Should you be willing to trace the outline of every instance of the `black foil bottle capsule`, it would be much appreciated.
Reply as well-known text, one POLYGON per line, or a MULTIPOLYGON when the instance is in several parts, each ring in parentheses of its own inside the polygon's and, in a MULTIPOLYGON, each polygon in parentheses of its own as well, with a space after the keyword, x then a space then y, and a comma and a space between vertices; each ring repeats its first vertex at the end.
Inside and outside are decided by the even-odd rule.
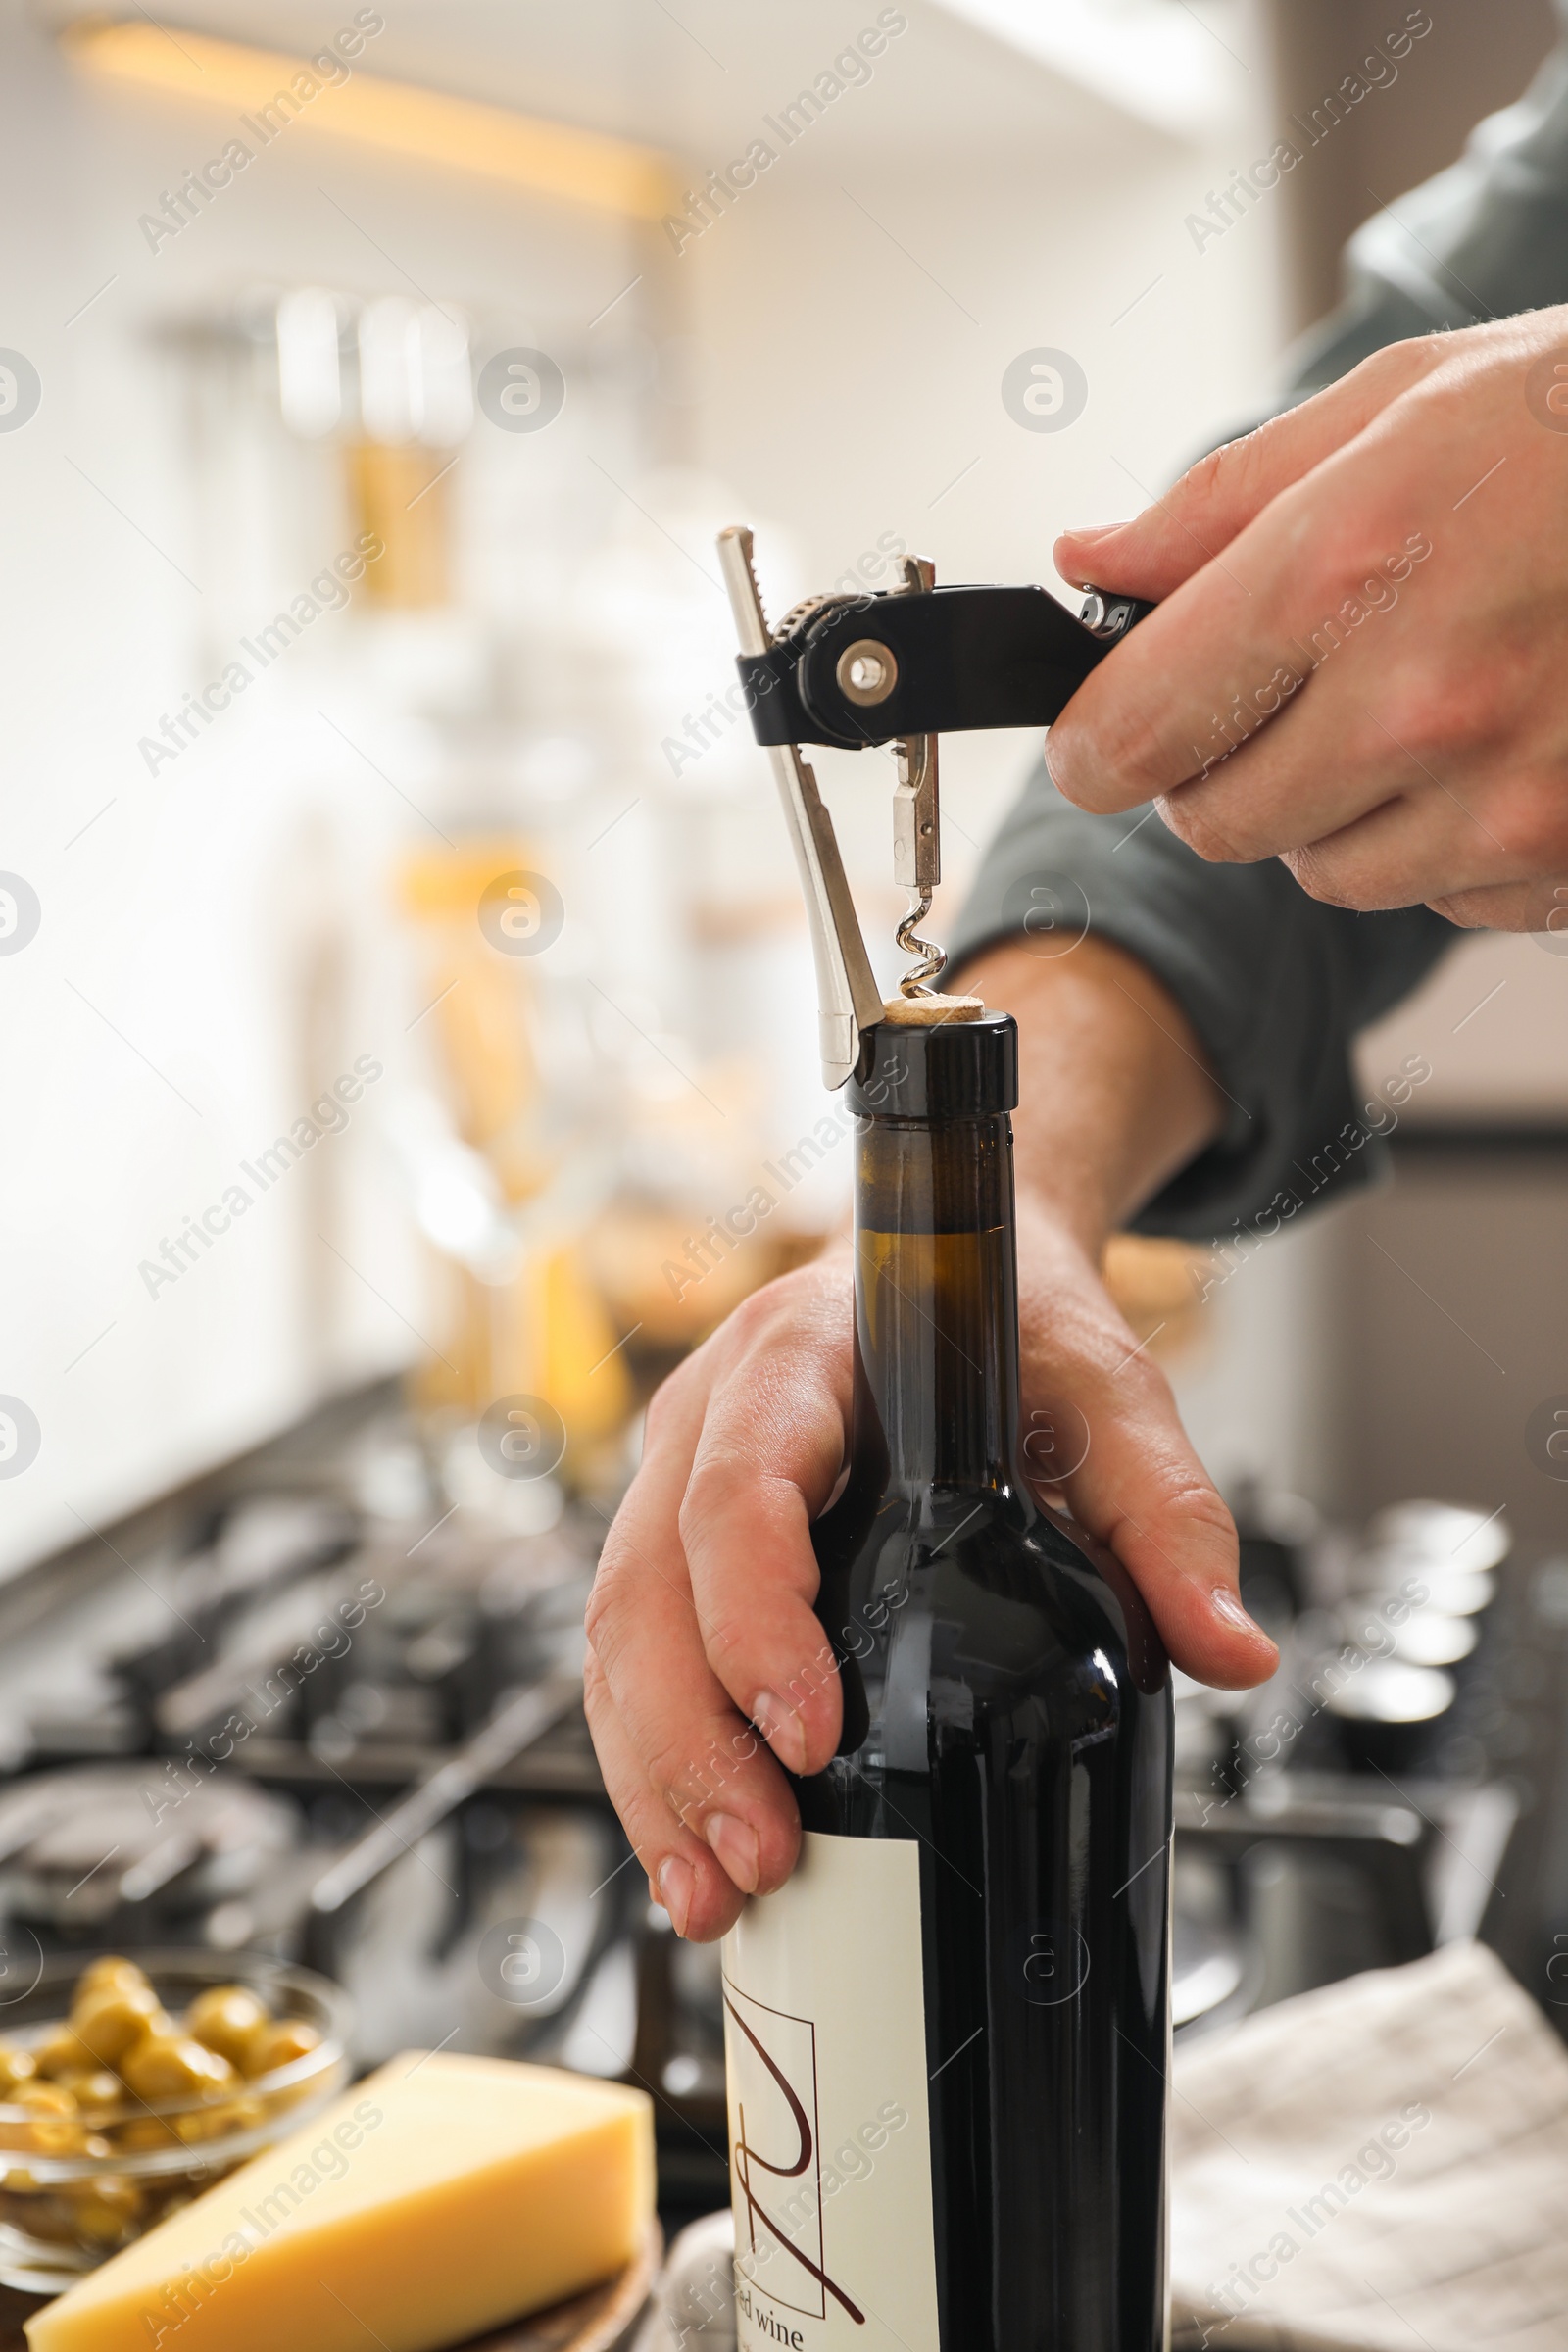
MULTIPOLYGON (((1034 1499, 1022 1464, 1010 1119, 1016 1096, 1016 1026, 1007 1015, 928 1027, 884 1023, 869 1031, 848 1097, 858 1127, 854 1431, 848 1484, 812 1532, 821 1577, 817 1612, 841 1670, 845 1725, 839 1752, 823 1773, 796 1784, 808 1847, 843 1856, 843 1839, 910 1841, 918 1866, 919 1964, 895 1994, 898 1954, 887 1953, 888 1999, 922 1994, 936 2340, 942 2352, 1159 2352, 1166 2339, 1165 2180, 1172 1724, 1168 1666, 1148 1614, 1120 1565, 1034 1499)), ((748 1908, 775 1925, 783 1949, 763 2007, 731 2004, 732 2136, 750 2187, 736 2196, 743 2347, 795 2334, 801 2350, 875 2338, 874 2310, 847 2321, 844 2272, 897 2160, 907 2214, 910 2150, 892 2141, 799 2224, 804 2199, 776 2201, 816 2163, 844 2175, 822 2121, 812 2156, 810 2102, 804 2089, 768 2135, 765 2107, 788 2069, 757 2075, 757 2053, 809 2028, 820 2106, 833 2092, 832 1998, 790 1996, 807 1966, 791 1967, 791 1887, 748 1908), (752 2067, 751 2122, 736 2126, 739 2060, 752 2067)), ((856 1967, 880 1973, 874 1924, 853 1948, 856 1967)), ((738 1989, 745 1973, 743 1940, 725 1959, 738 1989)))

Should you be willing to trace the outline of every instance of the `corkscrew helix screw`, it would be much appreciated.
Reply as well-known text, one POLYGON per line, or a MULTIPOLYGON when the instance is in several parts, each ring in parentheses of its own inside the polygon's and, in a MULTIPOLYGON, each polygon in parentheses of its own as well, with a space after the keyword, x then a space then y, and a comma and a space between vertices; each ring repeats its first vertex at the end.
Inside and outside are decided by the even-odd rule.
POLYGON ((901 992, 907 997, 927 996, 933 993, 930 984, 940 976, 947 963, 947 953, 941 946, 918 936, 915 926, 925 920, 930 911, 932 893, 925 891, 916 894, 916 902, 896 928, 895 939, 902 951, 919 959, 900 980, 901 992))
MULTIPOLYGON (((929 916, 934 890, 941 876, 938 743, 934 731, 905 735, 894 743, 899 781, 894 796, 894 878, 907 890, 912 904, 894 935, 902 952, 918 959, 899 982, 904 998, 929 997, 934 993, 930 985, 944 970, 948 958, 944 949, 919 937, 915 928, 929 916)), ((934 565, 924 559, 906 555, 902 558, 903 595, 929 595, 935 588, 934 565)))
POLYGON ((1152 608, 1092 589, 1076 617, 1041 587, 963 586, 938 590, 930 562, 906 555, 898 586, 875 594, 815 596, 793 608, 774 634, 767 625, 754 569, 752 532, 734 525, 718 534, 718 555, 740 640, 738 667, 756 740, 769 752, 806 901, 818 988, 820 1052, 825 1085, 841 1087, 858 1065, 862 1031, 908 1004, 905 1017, 944 1018, 932 985, 946 968, 946 952, 919 934, 941 875, 937 737, 944 730, 1050 726, 1092 669, 1152 608), (898 778, 894 795, 894 877, 909 894, 908 911, 895 929, 898 948, 916 959, 900 981, 900 998, 885 1006, 870 964, 828 811, 801 748, 804 742, 851 750, 892 744, 898 778))

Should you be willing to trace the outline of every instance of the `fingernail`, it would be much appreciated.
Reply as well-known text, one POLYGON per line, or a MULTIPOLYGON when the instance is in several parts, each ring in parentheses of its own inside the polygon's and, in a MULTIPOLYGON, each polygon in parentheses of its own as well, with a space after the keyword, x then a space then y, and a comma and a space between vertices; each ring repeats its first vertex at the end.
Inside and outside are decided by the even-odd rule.
POLYGON ((1113 524, 1101 526, 1069 526, 1062 536, 1078 541, 1095 541, 1110 535, 1123 526, 1113 524))
POLYGON ((760 1846, 756 1832, 745 1823, 723 1813, 709 1815, 704 1832, 712 1851, 735 1886, 747 1894, 756 1891, 760 1874, 760 1846))
POLYGON ((1248 1612, 1237 1595, 1228 1588, 1222 1586, 1213 1588, 1210 1593, 1210 1606, 1214 1613, 1229 1629, 1267 1641, 1271 1639, 1248 1612))
POLYGON ((694 1873, 689 1863, 677 1856, 670 1856, 661 1864, 656 1878, 659 1899, 667 1913, 676 1933, 684 1936, 694 1886, 694 1873))
POLYGON ((804 1774, 807 1762, 807 1746, 805 1730, 797 1711, 771 1691, 763 1690, 758 1694, 751 1711, 753 1720, 779 1760, 793 1773, 804 1774))

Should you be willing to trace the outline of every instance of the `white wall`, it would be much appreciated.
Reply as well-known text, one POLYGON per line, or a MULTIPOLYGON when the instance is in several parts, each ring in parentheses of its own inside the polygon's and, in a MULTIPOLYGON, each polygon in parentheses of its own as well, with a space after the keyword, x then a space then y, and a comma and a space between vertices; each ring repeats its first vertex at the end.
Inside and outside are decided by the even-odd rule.
MULTIPOLYGON (((569 902, 562 988, 614 996, 598 1051, 628 1101, 651 1072, 750 1062, 751 1108, 705 1143, 715 1208, 751 1151, 797 1135, 818 1114, 808 973, 782 839, 756 755, 733 739, 676 777, 662 745, 732 672, 729 624, 710 570, 715 523, 752 518, 774 603, 829 583, 887 533, 935 558, 941 578, 1048 579, 1051 537, 1065 520, 1126 513, 1266 387, 1275 347, 1275 223, 1266 207, 1200 257, 1182 221, 1230 165, 1265 148, 1267 65, 1249 5, 1204 12, 1253 66, 1194 138, 1151 128, 915 0, 906 33, 734 211, 677 256, 612 219, 335 144, 320 116, 296 123, 177 238, 150 252, 137 217, 232 132, 231 111, 104 84, 70 63, 19 0, 0 6, 0 171, 12 231, 0 343, 27 354, 44 383, 37 416, 0 441, 0 640, 8 721, 0 866, 24 876, 43 906, 37 938, 0 962, 0 1041, 7 1110, 0 1382, 41 1424, 37 1462, 0 1485, 0 1568, 33 1557, 285 1421, 325 1390, 408 1358, 431 1308, 384 1129, 402 1088, 427 1078, 420 974, 391 910, 389 876, 405 844, 505 821, 532 826, 569 902), (331 470, 251 419, 224 439, 199 429, 188 335, 249 295, 307 282, 365 296, 418 289, 463 311, 482 347, 534 342, 559 355, 571 390, 560 426, 531 440, 477 426, 453 478, 460 578, 454 607, 426 621, 333 612, 197 744, 149 776, 136 744, 343 544, 346 517, 331 470), (155 1298, 137 1268, 358 1055, 385 1065, 352 1119, 155 1298), (1003 368, 1039 344, 1068 349, 1089 375, 1089 407, 1062 434, 1025 433, 1001 406, 1003 368)), ((396 13, 367 63, 656 137, 699 169, 729 154, 857 28, 826 4, 694 12, 724 65, 641 9, 417 5, 396 13)), ((1034 749, 1002 737, 948 746, 948 907, 1034 749)), ((823 763, 872 934, 891 932, 886 763, 823 763)), ((321 37, 310 10, 193 12, 261 38, 321 37)), ((843 1171, 828 1168, 807 1208, 824 1216, 843 1171)))
MULTIPOLYGON (((12 4, 0 16, 0 142, 11 221, 2 342, 28 355, 44 383, 38 415, 0 443, 6 558, 0 592, 7 723, 2 865, 25 877, 43 907, 36 940, 0 963, 0 1037, 10 1146, 0 1169, 4 1257, 0 1390, 23 1397, 42 1426, 37 1463, 0 1485, 0 1566, 34 1556, 286 1422, 323 1391, 406 1360, 426 1321, 421 1264, 382 1133, 393 1091, 422 1069, 418 979, 392 912, 391 870, 403 843, 460 830, 477 762, 439 726, 444 702, 482 716, 491 645, 560 597, 564 559, 614 495, 581 464, 563 485, 564 454, 492 433, 474 444, 453 489, 506 519, 517 556, 488 597, 467 585, 455 622, 377 619, 363 599, 329 613, 194 745, 150 776, 136 746, 345 544, 346 515, 318 463, 240 430, 204 457, 183 335, 255 290, 314 282, 369 295, 423 285, 504 338, 559 342, 629 276, 620 223, 340 147, 297 122, 176 239, 149 251, 137 217, 233 130, 232 113, 93 80, 12 4), (172 1285, 150 1295, 137 1265, 240 1178, 237 1165, 299 1117, 318 1091, 365 1054, 385 1065, 343 1134, 326 1139, 172 1285)), ((596 443, 612 465, 632 405, 616 395, 596 443)))

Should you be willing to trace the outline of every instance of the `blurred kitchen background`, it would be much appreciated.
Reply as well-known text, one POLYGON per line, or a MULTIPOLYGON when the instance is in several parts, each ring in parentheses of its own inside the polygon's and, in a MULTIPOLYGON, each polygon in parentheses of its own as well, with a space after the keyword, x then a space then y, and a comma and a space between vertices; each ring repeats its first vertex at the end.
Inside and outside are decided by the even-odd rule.
MULTIPOLYGON (((1453 158, 1477 117, 1517 97, 1552 40, 1548 0, 1448 6, 1280 187, 1200 247, 1187 220, 1405 19, 1371 0, 390 0, 376 9, 219 0, 95 16, 6 1, 0 12, 0 165, 8 225, 0 366, 6 760, 0 895, 4 1299, 0 1339, 0 1909, 43 1942, 191 1939, 316 1958, 358 1992, 364 2056, 445 2032, 654 2081, 664 2101, 670 2209, 723 2194, 711 1955, 668 1951, 602 1799, 570 1689, 573 1625, 655 1383, 739 1296, 813 1250, 847 1198, 844 1121, 822 1121, 806 932, 769 778, 738 716, 714 529, 751 521, 771 611, 826 587, 881 587, 906 548, 951 579, 1046 580, 1060 526, 1127 514, 1273 392, 1290 342, 1334 300, 1340 244, 1357 222, 1453 158), (1033 431, 1003 395, 1010 364, 1043 349, 1077 362, 1088 400, 1068 429, 1033 431), (253 1703, 339 1595, 370 1579, 385 1592, 348 1651, 253 1703), (512 1919, 550 1926, 547 1994, 476 1958, 512 1919), (172 1814, 160 1790, 245 1709, 252 1731, 172 1814), (761 1186, 774 1205, 734 1250, 704 1236, 761 1186), (775 160, 725 200, 709 176, 761 139, 775 160)), ((1237 1258, 1119 1243, 1114 1283, 1175 1380, 1200 1447, 1246 1518, 1253 1594, 1289 1637, 1285 1678, 1250 1711, 1186 1697, 1183 1877, 1189 2023, 1482 1926, 1544 2002, 1567 1998, 1568 1838, 1562 1763, 1568 1411, 1568 944, 1472 937, 1363 1047, 1369 1087, 1422 1060, 1392 1148, 1396 1178, 1237 1258), (1405 1577, 1460 1576, 1414 1643, 1381 1610, 1405 1577), (1328 1701, 1310 1678, 1348 1643, 1367 1663, 1328 1701), (1472 1514, 1384 1516, 1422 1496, 1472 1514)), ((945 745, 946 868, 937 934, 1038 747, 1004 734, 945 745)), ((869 936, 891 953, 890 763, 819 759, 869 936)))

